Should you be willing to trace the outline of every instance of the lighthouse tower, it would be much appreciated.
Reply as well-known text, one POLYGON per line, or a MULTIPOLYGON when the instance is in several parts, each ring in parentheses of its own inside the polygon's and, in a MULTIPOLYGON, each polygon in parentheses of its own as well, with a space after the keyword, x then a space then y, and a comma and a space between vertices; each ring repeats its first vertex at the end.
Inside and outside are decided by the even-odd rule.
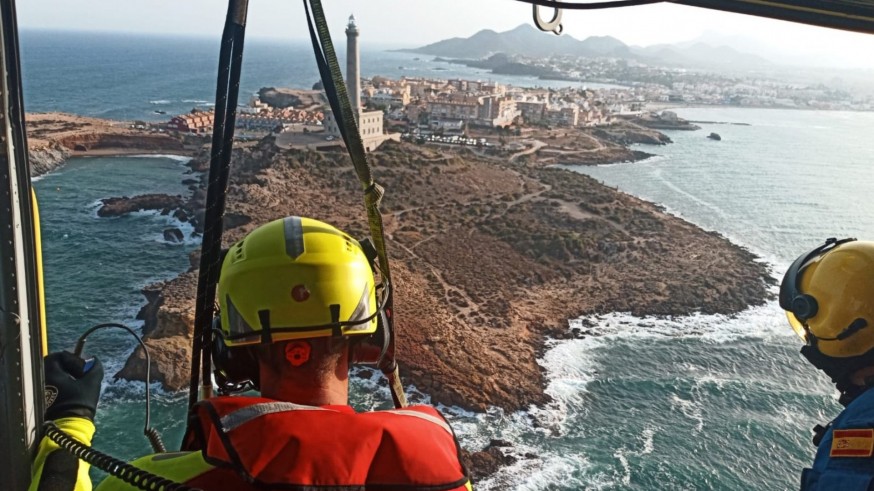
MULTIPOLYGON (((382 109, 364 111, 362 107, 362 88, 360 70, 359 45, 358 46, 359 31, 354 16, 350 15, 346 30, 347 40, 347 59, 346 84, 350 102, 365 151, 369 152, 374 150, 388 139, 400 141, 400 133, 385 134, 384 129, 384 113, 382 109)), ((331 111, 325 111, 323 125, 327 134, 326 141, 325 145, 336 145, 342 135, 338 124, 331 111)), ((372 87, 368 85, 367 89, 370 96, 372 87)))
POLYGON ((347 60, 346 83, 348 90, 350 101, 356 121, 359 119, 361 108, 360 65, 359 47, 358 44, 359 30, 357 26, 353 15, 350 15, 348 23, 345 32, 347 36, 347 60))

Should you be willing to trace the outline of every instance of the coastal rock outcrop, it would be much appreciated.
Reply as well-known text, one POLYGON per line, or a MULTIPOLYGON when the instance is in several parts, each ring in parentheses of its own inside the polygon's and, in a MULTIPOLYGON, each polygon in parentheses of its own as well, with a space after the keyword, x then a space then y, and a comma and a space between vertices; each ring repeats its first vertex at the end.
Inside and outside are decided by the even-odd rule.
POLYGON ((163 214, 168 214, 173 210, 181 206, 185 200, 180 196, 173 196, 162 194, 148 194, 131 197, 117 197, 102 199, 102 205, 97 212, 98 216, 103 217, 118 216, 137 211, 150 210, 155 210, 159 211, 163 214))
POLYGON ((70 155, 70 150, 62 146, 56 142, 52 142, 37 146, 30 145, 28 157, 31 168, 31 173, 32 177, 43 175, 60 167, 70 155))
POLYGON ((598 137, 621 145, 638 144, 663 145, 672 143, 671 139, 662 133, 653 129, 644 127, 629 121, 619 121, 612 125, 595 128, 592 133, 598 137))
POLYGON ((195 147, 183 137, 179 137, 165 133, 147 130, 142 128, 131 128, 131 124, 61 113, 27 113, 26 118, 28 137, 28 149, 32 175, 37 176, 53 170, 61 166, 66 159, 72 156, 109 153, 113 154, 126 153, 164 153, 187 154, 195 147))
MULTIPOLYGON (((614 190, 582 174, 548 166, 557 156, 540 150, 513 161, 504 152, 491 156, 467 150, 388 142, 370 158, 380 184, 386 187, 383 211, 395 284, 395 311, 399 359, 404 380, 431 395, 431 401, 480 411, 494 405, 513 411, 547 403, 542 368, 537 361, 549 336, 570 336, 566 319, 585 315, 619 311, 642 315, 682 315, 695 312, 733 314, 768 298, 768 269, 746 250, 664 212, 659 207, 614 190)), ((280 150, 268 139, 251 148, 234 150, 234 169, 228 191, 228 214, 236 217, 224 235, 226 246, 266 221, 294 214, 320 218, 363 238, 367 233, 360 188, 345 153, 280 150)), ((188 378, 187 363, 178 363, 174 353, 183 350, 192 326, 196 273, 193 269, 176 279, 155 287, 161 294, 149 293, 150 301, 160 305, 143 310, 155 318, 148 342, 156 351, 155 358, 155 376, 172 389, 188 378)), ((566 141, 589 141, 590 154, 615 146, 583 132, 565 131, 566 141)), ((120 376, 135 378, 143 376, 136 354, 120 376)), ((586 331, 597 336, 597 326, 586 331)))
POLYGON ((163 231, 163 236, 165 241, 173 243, 181 243, 184 239, 184 233, 180 229, 176 227, 171 227, 173 228, 168 228, 163 231))
MULTIPOLYGON (((149 286, 144 290, 148 303, 138 313, 137 318, 144 321, 144 342, 149 350, 151 361, 150 377, 154 381, 158 381, 168 390, 181 390, 187 388, 190 376, 190 370, 179 368, 189 366, 191 355, 191 330, 194 320, 194 303, 193 294, 196 290, 197 278, 196 272, 190 270, 171 281, 149 286)), ((143 380, 146 372, 146 360, 142 348, 138 346, 115 377, 130 380, 143 380)))
POLYGON ((636 124, 652 129, 667 130, 679 130, 692 131, 701 129, 700 126, 695 125, 684 119, 678 117, 677 114, 671 111, 663 111, 660 113, 646 113, 631 120, 636 124))

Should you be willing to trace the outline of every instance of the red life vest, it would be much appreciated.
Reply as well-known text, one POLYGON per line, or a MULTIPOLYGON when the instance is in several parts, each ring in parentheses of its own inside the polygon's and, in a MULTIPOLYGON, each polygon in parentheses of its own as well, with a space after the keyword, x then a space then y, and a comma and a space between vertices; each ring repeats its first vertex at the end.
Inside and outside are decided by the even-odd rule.
POLYGON ((352 490, 414 490, 431 491, 467 489, 468 474, 459 458, 459 446, 452 430, 439 412, 428 406, 413 406, 404 409, 357 413, 349 406, 306 406, 255 397, 220 397, 202 401, 195 406, 192 425, 194 432, 191 448, 201 450, 206 461, 218 468, 187 483, 209 489, 221 482, 220 489, 232 489, 230 468, 247 482, 261 489, 265 487, 306 491, 321 490, 341 491, 352 490))

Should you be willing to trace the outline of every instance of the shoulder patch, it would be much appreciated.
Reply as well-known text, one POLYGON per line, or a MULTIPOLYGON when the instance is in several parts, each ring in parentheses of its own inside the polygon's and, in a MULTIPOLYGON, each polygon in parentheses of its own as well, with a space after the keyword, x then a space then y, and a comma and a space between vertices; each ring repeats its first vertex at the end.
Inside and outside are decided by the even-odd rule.
POLYGON ((874 452, 874 429, 837 429, 833 430, 833 438, 830 453, 830 457, 871 457, 874 452))

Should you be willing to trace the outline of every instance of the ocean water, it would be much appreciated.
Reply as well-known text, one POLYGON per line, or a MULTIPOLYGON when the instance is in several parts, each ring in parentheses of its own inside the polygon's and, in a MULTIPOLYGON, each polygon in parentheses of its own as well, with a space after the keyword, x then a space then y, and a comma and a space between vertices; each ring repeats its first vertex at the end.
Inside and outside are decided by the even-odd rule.
MULTIPOLYGON (((637 318, 618 312, 594 318, 601 336, 552 343, 541 361, 555 403, 515 414, 493 409, 481 415, 444 407, 464 445, 475 450, 495 438, 513 442, 517 462, 478 485, 478 489, 560 490, 595 489, 796 489, 801 468, 813 459, 809 428, 832 418, 839 410, 830 384, 798 355, 799 345, 775 302, 731 316, 696 315, 674 318, 637 318)), ((872 211, 864 186, 874 178, 868 159, 874 150, 867 129, 874 125, 873 114, 736 109, 684 109, 680 116, 698 120, 744 122, 751 126, 707 125, 698 132, 669 132, 674 145, 640 148, 659 155, 641 163, 574 168, 620 189, 664 205, 670 211, 752 250, 771 266, 777 279, 795 256, 829 236, 873 237, 872 211), (711 130, 723 135, 720 143, 704 138, 711 130)), ((117 218, 96 218, 96 202, 102 198, 151 192, 184 193, 185 168, 177 157, 109 157, 77 159, 35 183, 42 212, 50 345, 53 350, 72 347, 78 334, 94 323, 113 321, 138 326, 135 315, 144 302, 140 289, 151 282, 172 277, 188 267, 187 254, 197 247, 195 238, 183 244, 165 244, 160 233, 174 220, 152 212, 117 218)), ((127 39, 107 35, 25 32, 22 37, 26 106, 31 111, 55 110, 123 119, 163 119, 156 108, 172 114, 213 99, 217 42, 173 39, 127 39)), ((149 451, 142 435, 142 384, 106 379, 98 417, 97 448, 126 459, 149 451)), ((275 46, 248 42, 242 94, 270 85, 309 87, 317 76, 307 47, 275 46)), ((184 420, 186 396, 158 391, 153 404, 153 425, 161 429, 170 448, 178 446, 184 420)), ((120 333, 109 331, 92 335, 85 350, 102 358, 110 375, 121 366, 135 343, 120 333)), ((365 50, 363 73, 397 76, 414 64, 414 55, 365 50)), ((354 404, 362 409, 389 405, 387 392, 376 379, 354 379, 354 404)), ((446 77, 489 78, 474 70, 437 64, 421 56, 422 71, 446 77)), ((539 81, 516 79, 520 85, 539 81)))
MULTIPOLYGON (((27 110, 36 112, 63 111, 84 115, 124 120, 165 121, 174 115, 190 111, 194 107, 210 107, 214 103, 220 41, 201 38, 160 38, 99 33, 36 31, 21 32, 22 65, 27 110)), ((311 88, 319 79, 311 44, 302 42, 278 43, 255 39, 246 41, 241 80, 240 103, 244 104, 262 87, 278 87, 311 88)), ((495 75, 482 70, 435 61, 433 56, 412 54, 371 47, 361 39, 361 73, 363 77, 382 75, 394 78, 419 76, 443 79, 462 77, 472 80, 490 80, 523 86, 562 87, 566 86, 615 87, 605 84, 539 80, 533 77, 495 75)), ((345 40, 334 40, 340 66, 345 68, 345 40)))

